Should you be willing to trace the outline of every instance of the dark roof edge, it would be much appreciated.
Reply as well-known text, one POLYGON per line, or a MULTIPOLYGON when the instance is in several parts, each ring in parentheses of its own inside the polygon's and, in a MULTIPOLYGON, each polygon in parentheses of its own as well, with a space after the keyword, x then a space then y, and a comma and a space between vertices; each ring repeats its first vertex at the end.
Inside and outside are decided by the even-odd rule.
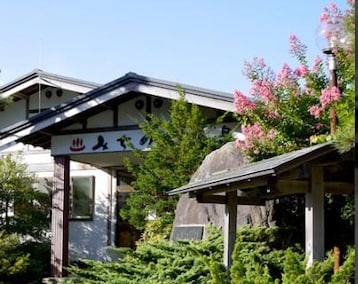
POLYGON ((247 164, 233 170, 226 172, 216 176, 211 176, 202 180, 187 184, 167 192, 169 196, 201 190, 213 186, 222 185, 229 182, 234 182, 240 176, 245 176, 245 179, 252 179, 256 177, 264 175, 277 174, 281 173, 283 171, 282 168, 287 168, 292 161, 286 161, 282 167, 282 165, 273 167, 269 166, 256 172, 243 175, 237 174, 235 177, 230 174, 230 172, 236 172, 240 173, 240 170, 245 169, 261 163, 266 163, 271 160, 275 160, 279 158, 291 155, 297 153, 303 152, 303 154, 295 158, 295 164, 299 163, 308 155, 310 156, 310 160, 314 160, 320 157, 336 150, 332 142, 327 142, 315 145, 307 147, 297 150, 285 153, 281 155, 275 156, 271 158, 265 159, 252 163, 247 164), (310 151, 306 152, 308 148, 310 151))
POLYGON ((72 78, 74 77, 69 77, 43 71, 40 69, 36 69, 14 80, 9 82, 0 87, 0 93, 3 92, 7 91, 11 89, 24 83, 25 82, 38 77, 38 78, 53 79, 59 80, 65 82, 74 84, 86 87, 95 88, 99 87, 101 85, 100 84, 83 80, 72 78))
MULTIPOLYGON (((142 82, 146 82, 147 85, 154 86, 167 87, 165 88, 176 90, 178 85, 182 87, 185 90, 195 94, 200 95, 202 94, 207 97, 217 98, 224 99, 224 100, 229 102, 233 102, 233 96, 231 93, 223 92, 205 88, 193 86, 194 85, 183 84, 178 82, 176 83, 172 81, 169 81, 155 78, 141 75, 138 74, 133 72, 130 72, 124 75, 125 78, 126 76, 130 77, 135 81, 142 82)), ((117 80, 113 81, 114 82, 117 80)))
MULTIPOLYGON (((213 176, 211 176, 206 179, 185 185, 167 192, 168 195, 171 196, 179 194, 192 192, 195 191, 199 191, 208 187, 213 188, 218 186, 222 186, 226 184, 230 184, 236 182, 235 178, 231 177, 224 177, 220 178, 220 177, 213 180, 213 176)), ((261 177, 266 176, 268 177, 273 175, 275 173, 274 170, 270 169, 266 169, 255 173, 251 173, 251 174, 245 176, 245 178, 249 179, 253 179, 259 176, 261 177)))
POLYGON ((153 78, 144 76, 131 72, 130 72, 117 79, 105 84, 86 93, 78 96, 72 99, 67 102, 51 108, 39 114, 32 117, 28 120, 22 121, 3 129, 0 133, 0 139, 7 137, 27 127, 59 113, 91 100, 111 90, 115 89, 128 83, 140 83, 153 86, 163 87, 169 89, 176 90, 178 84, 186 91, 204 97, 219 99, 231 103, 233 99, 227 96, 228 93, 218 92, 211 90, 173 82, 153 78))

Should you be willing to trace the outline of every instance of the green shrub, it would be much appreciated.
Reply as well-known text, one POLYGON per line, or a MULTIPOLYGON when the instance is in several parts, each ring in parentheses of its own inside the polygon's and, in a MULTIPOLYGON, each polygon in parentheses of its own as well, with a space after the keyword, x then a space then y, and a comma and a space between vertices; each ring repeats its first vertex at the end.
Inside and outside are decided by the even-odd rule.
POLYGON ((172 228, 172 222, 167 222, 165 218, 161 217, 158 217, 153 220, 150 220, 146 223, 144 231, 141 238, 141 241, 146 242, 153 242, 162 240, 169 239, 171 230, 172 228))
POLYGON ((6 281, 6 283, 26 284, 31 283, 41 283, 42 278, 50 276, 50 242, 42 242, 44 243, 30 241, 21 243, 18 235, 14 234, 8 235, 2 232, 0 235, 0 281, 6 281))
POLYGON ((19 249, 20 243, 19 236, 16 234, 7 234, 2 231, 0 233, 0 280, 7 280, 15 275, 22 274, 25 272, 29 264, 29 254, 25 253, 19 249))
MULTIPOLYGON (((285 255, 285 251, 288 247, 293 245, 292 241, 293 237, 293 230, 285 228, 273 227, 259 227, 255 228, 245 227, 238 230, 237 239, 232 257, 233 261, 230 271, 231 275, 232 283, 272 283, 281 277, 285 255)), ((296 251, 301 251, 300 245, 294 245, 296 251)))
POLYGON ((332 276, 332 283, 339 284, 353 283, 352 279, 354 275, 355 263, 355 251, 354 247, 350 247, 348 250, 344 263, 340 267, 336 273, 332 276))
POLYGON ((15 283, 19 284, 22 283, 26 284, 30 283, 42 283, 42 278, 49 277, 50 275, 50 257, 51 245, 50 241, 36 242, 28 241, 30 242, 23 243, 19 248, 20 250, 29 254, 29 264, 26 270, 21 278, 21 282, 19 278, 15 283))
POLYGON ((207 238, 201 241, 183 241, 173 242, 165 240, 141 242, 137 243, 137 248, 133 250, 126 248, 116 250, 123 256, 120 261, 104 263, 96 261, 84 260, 87 268, 82 268, 70 267, 70 273, 77 279, 72 283, 140 283, 153 284, 162 283, 166 284, 173 283, 219 283, 226 275, 222 264, 223 244, 223 239, 221 233, 217 230, 213 230, 207 238), (222 276, 212 279, 211 273, 218 273, 222 276))
POLYGON ((233 255, 233 261, 230 271, 226 271, 223 265, 223 236, 218 230, 212 229, 208 237, 201 241, 185 241, 171 242, 163 239, 154 241, 144 241, 138 242, 136 251, 128 248, 116 249, 122 256, 118 262, 112 262, 104 263, 96 261, 84 260, 86 267, 73 267, 69 270, 76 280, 68 281, 68 283, 122 283, 129 284, 133 283, 158 284, 186 283, 225 284, 231 283, 238 284, 252 284, 281 283, 285 284, 326 283, 344 284, 349 282, 354 272, 354 249, 349 249, 348 254, 345 261, 336 274, 333 274, 333 255, 329 253, 324 261, 316 262, 308 269, 304 253, 300 245, 289 244, 290 229, 275 228, 243 228, 239 230, 238 236, 233 255))

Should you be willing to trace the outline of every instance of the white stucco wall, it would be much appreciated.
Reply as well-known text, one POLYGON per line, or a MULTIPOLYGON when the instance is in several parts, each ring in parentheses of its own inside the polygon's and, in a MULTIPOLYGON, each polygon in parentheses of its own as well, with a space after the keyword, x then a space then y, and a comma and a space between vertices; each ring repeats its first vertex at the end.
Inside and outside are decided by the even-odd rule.
POLYGON ((108 247, 111 242, 111 236, 108 240, 108 228, 107 230, 109 211, 109 191, 111 187, 111 175, 105 171, 99 170, 71 170, 71 176, 95 176, 95 187, 94 189, 95 203, 93 220, 78 220, 70 221, 69 228, 69 253, 70 259, 86 258, 100 260, 104 261, 109 259, 106 253, 106 247, 108 247))
POLYGON ((0 111, 0 129, 2 129, 17 122, 22 121, 26 119, 26 101, 24 100, 20 100, 15 102, 14 102, 7 106, 5 108, 3 111, 0 111))

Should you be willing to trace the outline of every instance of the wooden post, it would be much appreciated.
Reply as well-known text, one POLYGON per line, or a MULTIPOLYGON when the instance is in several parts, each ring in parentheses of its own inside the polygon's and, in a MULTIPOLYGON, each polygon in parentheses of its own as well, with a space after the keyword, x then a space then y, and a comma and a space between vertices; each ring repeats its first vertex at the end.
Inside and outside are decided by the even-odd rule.
POLYGON ((321 167, 312 166, 311 171, 311 185, 310 192, 306 193, 305 202, 305 248, 307 260, 307 265, 309 268, 312 264, 313 260, 324 260, 324 244, 325 246, 324 237, 324 191, 323 168, 321 167))
POLYGON ((233 254, 236 239, 237 229, 237 191, 234 191, 226 193, 227 201, 225 207, 225 211, 224 234, 224 264, 227 269, 231 268, 232 260, 232 252, 233 254))
MULTIPOLYGON (((355 235, 355 279, 357 283, 358 281, 358 162, 356 159, 355 164, 355 189, 354 193, 355 205, 355 218, 354 223, 355 221, 355 227, 354 231, 355 235)), ((356 115, 357 117, 357 112, 358 110, 356 106, 356 115)), ((357 140, 357 139, 357 135, 355 139, 357 140)), ((356 142, 356 147, 357 145, 357 141, 356 142)), ((357 106, 357 102, 356 100, 356 104, 357 106)))
POLYGON ((340 264, 340 248, 338 246, 334 246, 333 249, 334 264, 333 269, 334 273, 335 273, 339 270, 340 264))
POLYGON ((69 176, 70 168, 70 160, 68 156, 56 156, 54 159, 55 163, 54 168, 54 183, 52 195, 52 220, 51 227, 52 231, 51 248, 51 276, 56 277, 62 277, 67 276, 67 272, 65 268, 68 264, 68 256, 69 216, 69 204, 70 182, 70 174, 69 176))

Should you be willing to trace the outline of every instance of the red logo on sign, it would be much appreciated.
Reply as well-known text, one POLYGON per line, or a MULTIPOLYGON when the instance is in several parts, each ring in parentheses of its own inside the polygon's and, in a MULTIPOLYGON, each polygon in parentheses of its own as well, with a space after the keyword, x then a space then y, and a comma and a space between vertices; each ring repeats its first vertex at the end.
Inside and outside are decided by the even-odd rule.
POLYGON ((83 140, 81 138, 77 137, 78 138, 73 139, 72 144, 73 145, 69 147, 71 151, 76 152, 77 152, 81 151, 85 149, 85 145, 83 145, 83 140))

